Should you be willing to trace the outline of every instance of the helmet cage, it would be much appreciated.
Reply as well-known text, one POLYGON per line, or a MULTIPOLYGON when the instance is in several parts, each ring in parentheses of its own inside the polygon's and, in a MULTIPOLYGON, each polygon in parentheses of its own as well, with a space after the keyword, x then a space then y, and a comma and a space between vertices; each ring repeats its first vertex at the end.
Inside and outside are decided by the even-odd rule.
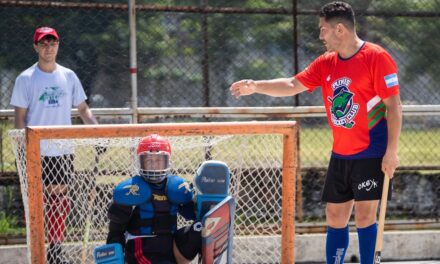
POLYGON ((153 183, 158 183, 163 181, 170 172, 170 153, 163 151, 154 152, 146 151, 148 152, 143 152, 139 154, 139 166, 140 164, 139 172, 142 177, 147 181, 153 183))

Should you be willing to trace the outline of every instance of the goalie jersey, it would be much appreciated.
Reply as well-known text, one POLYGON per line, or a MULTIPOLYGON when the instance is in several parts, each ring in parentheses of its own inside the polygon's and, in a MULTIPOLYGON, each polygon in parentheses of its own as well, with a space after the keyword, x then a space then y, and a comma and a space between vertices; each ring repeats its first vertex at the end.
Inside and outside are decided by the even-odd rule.
MULTIPOLYGON (((159 184, 154 184, 146 182, 141 176, 135 176, 119 184, 114 191, 113 202, 109 210, 109 217, 112 222, 120 224, 131 236, 144 236, 166 234, 171 234, 175 232, 177 227, 177 212, 188 219, 194 219, 195 216, 193 211, 194 205, 192 200, 193 196, 193 192, 190 184, 180 177, 173 175, 168 175, 166 180, 159 184)), ((119 242, 121 238, 116 241, 109 242, 119 242)))

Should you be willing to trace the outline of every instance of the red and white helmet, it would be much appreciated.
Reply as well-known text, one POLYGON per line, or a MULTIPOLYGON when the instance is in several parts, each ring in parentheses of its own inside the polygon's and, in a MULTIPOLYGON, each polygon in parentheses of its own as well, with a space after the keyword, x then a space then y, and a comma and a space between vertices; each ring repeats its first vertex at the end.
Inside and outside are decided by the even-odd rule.
POLYGON ((153 134, 146 137, 142 138, 138 145, 137 149, 137 153, 139 160, 139 172, 142 177, 147 181, 153 183, 158 183, 163 181, 170 172, 170 165, 171 147, 169 142, 167 139, 156 134, 153 134))

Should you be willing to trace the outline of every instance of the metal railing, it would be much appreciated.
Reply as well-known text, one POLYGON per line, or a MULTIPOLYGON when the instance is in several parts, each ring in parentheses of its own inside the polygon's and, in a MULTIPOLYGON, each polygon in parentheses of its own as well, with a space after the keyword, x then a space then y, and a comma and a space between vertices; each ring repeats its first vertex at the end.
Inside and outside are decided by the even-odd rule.
MULTIPOLYGON (((183 122, 229 120, 276 120, 295 119, 299 121, 301 128, 300 133, 316 133, 316 137, 320 137, 326 131, 325 110, 323 106, 300 106, 298 107, 163 107, 140 107, 135 112, 139 120, 133 121, 133 110, 129 108, 92 108, 92 112, 97 116, 101 123, 146 123, 169 122, 183 122)), ((440 117, 440 105, 404 105, 403 110, 405 125, 408 129, 417 133, 409 135, 409 137, 420 137, 414 138, 409 142, 405 141, 401 144, 401 148, 411 150, 414 146, 413 144, 423 144, 420 148, 425 145, 432 148, 435 153, 430 153, 440 157, 439 148, 440 143, 437 136, 438 131, 438 127, 426 121, 427 117, 436 119, 440 117)), ((320 139, 329 142, 320 149, 313 149, 314 155, 304 150, 301 154, 301 168, 306 169, 326 169, 326 162, 320 162, 318 165, 307 161, 319 156, 326 156, 329 150, 328 146, 331 142, 330 134, 325 134, 325 138, 320 139)), ((440 170, 440 161, 435 164, 430 163, 424 164, 422 157, 416 155, 412 158, 407 159, 412 160, 413 164, 401 163, 400 170, 440 170)), ((0 120, 3 120, 3 127, 7 127, 12 128, 12 121, 14 117, 14 110, 0 110, 0 120), (9 122, 9 126, 5 125, 9 122)), ((0 157, 3 165, 5 157, 12 155, 12 153, 6 153, 4 149, 0 157)), ((71 115, 77 120, 79 116, 75 108, 71 115)), ((6 146, 5 141, 8 139, 2 137, 1 146, 6 146)))

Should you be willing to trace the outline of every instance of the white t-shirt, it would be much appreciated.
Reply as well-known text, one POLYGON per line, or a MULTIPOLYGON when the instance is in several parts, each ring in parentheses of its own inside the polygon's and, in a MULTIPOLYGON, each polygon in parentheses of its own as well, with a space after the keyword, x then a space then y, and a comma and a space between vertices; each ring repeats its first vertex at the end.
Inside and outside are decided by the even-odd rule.
MULTIPOLYGON (((18 76, 16 80, 11 99, 11 105, 18 107, 27 109, 26 119, 25 122, 27 126, 64 125, 71 125, 71 112, 72 108, 77 106, 87 99, 83 88, 77 76, 73 71, 56 63, 56 70, 51 73, 44 72, 39 69, 36 63, 18 76)), ((41 141, 41 156, 56 156, 73 153, 73 149, 64 142, 55 144, 52 140, 49 147, 49 142, 41 141)))

